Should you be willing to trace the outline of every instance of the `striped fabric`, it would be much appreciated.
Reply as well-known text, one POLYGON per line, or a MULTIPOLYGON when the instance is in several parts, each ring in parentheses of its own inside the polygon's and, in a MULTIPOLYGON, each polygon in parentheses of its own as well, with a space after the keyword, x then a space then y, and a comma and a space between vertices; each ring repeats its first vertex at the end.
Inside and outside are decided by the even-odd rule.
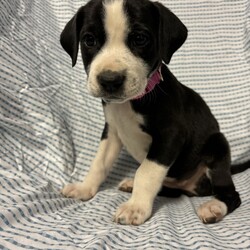
MULTIPOLYGON (((118 191, 116 186, 125 177, 132 177, 137 166, 134 160, 123 151, 107 181, 96 196, 88 202, 82 202, 62 197, 59 191, 65 183, 81 180, 86 174, 96 151, 104 122, 100 101, 89 96, 85 86, 86 77, 81 61, 72 70, 70 59, 62 49, 59 43, 59 35, 65 24, 86 0, 45 0, 41 1, 19 0, 1 0, 0 5, 0 249, 68 249, 238 249, 250 249, 250 169, 233 177, 236 185, 242 197, 242 206, 219 223, 211 225, 201 224, 194 210, 208 198, 190 198, 183 196, 177 199, 157 198, 155 203, 153 216, 143 225, 136 227, 118 225, 112 222, 112 217, 118 205, 127 200, 130 195, 118 191)), ((232 158, 234 162, 240 162, 250 159, 250 0, 162 0, 162 2, 177 14, 189 29, 189 36, 184 46, 174 55, 170 68, 182 82, 198 91, 205 99, 218 119, 222 130, 229 140, 232 150, 232 158)))

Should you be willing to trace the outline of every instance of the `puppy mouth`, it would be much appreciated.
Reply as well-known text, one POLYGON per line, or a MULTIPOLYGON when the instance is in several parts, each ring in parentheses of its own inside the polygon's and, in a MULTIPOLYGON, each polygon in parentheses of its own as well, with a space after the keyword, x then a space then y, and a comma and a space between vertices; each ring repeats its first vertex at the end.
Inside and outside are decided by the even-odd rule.
POLYGON ((105 96, 100 98, 106 103, 123 103, 131 99, 132 98, 124 97, 112 96, 114 95, 110 96, 105 96))
POLYGON ((110 99, 104 98, 101 99, 106 103, 121 103, 126 102, 122 99, 116 99, 118 98, 114 99, 112 99, 108 98, 110 99))
POLYGON ((133 100, 134 99, 139 95, 144 92, 142 91, 133 91, 133 93, 124 95, 119 95, 121 96, 115 95, 103 95, 101 98, 104 102, 109 103, 123 103, 127 101, 133 100))
POLYGON ((113 95, 106 95, 108 96, 105 95, 100 98, 103 100, 103 101, 108 103, 113 102, 119 102, 123 100, 123 98, 113 95))

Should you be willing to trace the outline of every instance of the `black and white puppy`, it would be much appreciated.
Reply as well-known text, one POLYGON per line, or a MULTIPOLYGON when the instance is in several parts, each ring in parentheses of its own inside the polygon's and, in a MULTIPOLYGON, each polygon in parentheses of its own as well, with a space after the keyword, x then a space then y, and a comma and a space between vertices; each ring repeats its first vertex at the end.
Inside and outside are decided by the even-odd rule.
POLYGON ((241 203, 239 195, 236 191, 231 177, 230 164, 230 151, 228 143, 224 136, 220 131, 218 124, 208 107, 197 93, 181 84, 171 73, 165 64, 169 63, 173 53, 185 42, 187 35, 187 30, 183 23, 169 10, 159 3, 146 0, 92 0, 82 7, 66 25, 61 35, 61 45, 71 57, 73 66, 75 65, 80 44, 84 66, 88 76, 87 87, 91 95, 102 99, 106 123, 98 151, 87 175, 82 183, 69 184, 61 191, 65 196, 86 200, 90 199, 97 193, 98 189, 107 176, 114 162, 123 146, 140 164, 133 180, 124 180, 120 186, 120 190, 133 191, 130 199, 119 207, 115 215, 115 221, 122 224, 129 224, 138 225, 144 223, 151 215, 154 200, 158 193, 165 195, 181 191, 187 194, 201 196, 214 194, 215 198, 198 207, 198 215, 205 224, 219 221, 227 214, 236 209, 241 203))

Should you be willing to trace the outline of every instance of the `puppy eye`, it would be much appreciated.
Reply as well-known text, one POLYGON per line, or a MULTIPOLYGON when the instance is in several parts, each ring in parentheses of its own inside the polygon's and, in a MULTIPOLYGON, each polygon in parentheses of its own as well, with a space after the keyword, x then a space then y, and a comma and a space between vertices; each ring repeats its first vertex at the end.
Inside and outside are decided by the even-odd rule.
POLYGON ((145 34, 137 32, 135 32, 131 34, 130 37, 130 41, 133 46, 139 47, 143 47, 147 45, 149 41, 149 37, 145 34))
POLYGON ((85 34, 83 37, 82 41, 83 41, 85 46, 89 48, 93 47, 97 45, 97 41, 94 35, 90 34, 85 34))

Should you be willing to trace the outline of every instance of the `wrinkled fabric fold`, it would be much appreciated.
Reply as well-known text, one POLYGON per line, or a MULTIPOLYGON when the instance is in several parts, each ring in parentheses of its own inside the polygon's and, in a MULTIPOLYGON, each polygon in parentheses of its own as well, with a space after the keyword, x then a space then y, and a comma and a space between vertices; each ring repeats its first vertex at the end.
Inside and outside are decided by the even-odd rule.
MULTIPOLYGON (((250 170, 234 176, 234 181, 243 201, 241 207, 217 224, 203 225, 199 220, 195 211, 199 205, 209 198, 190 198, 183 196, 177 199, 157 197, 154 207, 153 216, 144 225, 137 227, 116 225, 112 220, 117 207, 130 196, 117 190, 117 184, 124 178, 132 178, 139 165, 123 150, 107 180, 102 186, 100 191, 92 200, 85 202, 64 198, 59 191, 66 183, 80 181, 86 174, 97 149, 104 123, 101 101, 90 96, 86 88, 86 75, 79 55, 77 64, 72 70, 70 57, 61 48, 59 40, 60 33, 66 23, 86 0, 67 1, 49 0, 40 1, 18 0, 0 2, 0 249, 236 249, 250 249, 250 202, 249 198, 250 182, 250 170)), ((249 17, 250 5, 248 0, 231 1, 164 0, 160 1, 171 9, 188 27, 189 33, 187 41, 173 57, 169 67, 182 83, 196 90, 207 102, 220 124, 221 130, 227 137, 231 146, 233 162, 238 163, 250 159, 250 27, 249 17)))

